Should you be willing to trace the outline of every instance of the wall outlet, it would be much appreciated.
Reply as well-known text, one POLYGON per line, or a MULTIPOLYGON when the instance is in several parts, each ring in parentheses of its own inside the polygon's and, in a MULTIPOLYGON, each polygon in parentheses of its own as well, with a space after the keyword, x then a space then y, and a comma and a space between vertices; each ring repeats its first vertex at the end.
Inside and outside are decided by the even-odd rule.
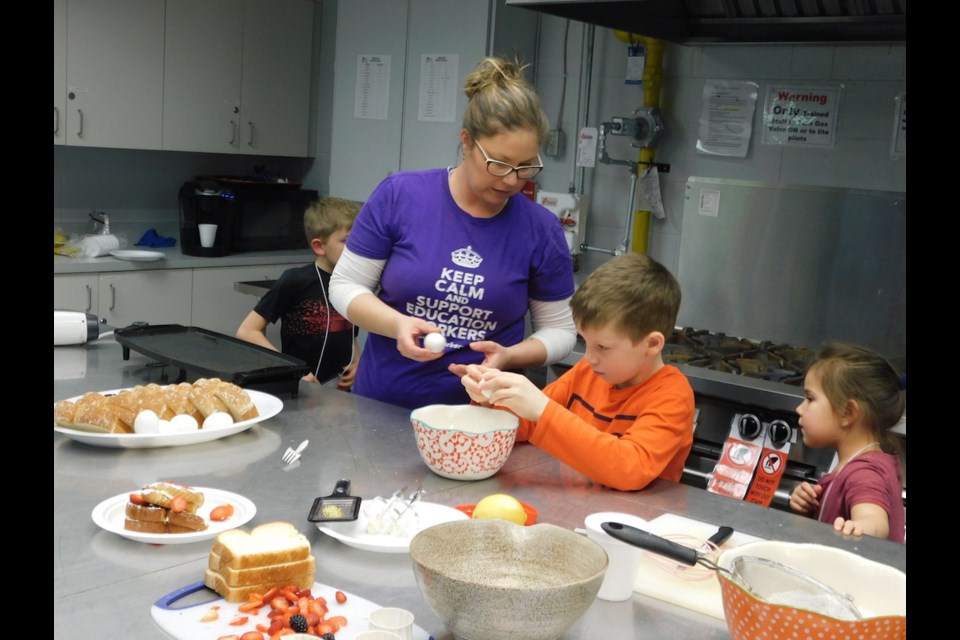
POLYGON ((559 129, 550 131, 550 136, 544 149, 544 153, 546 156, 556 158, 562 156, 565 150, 565 133, 559 129))

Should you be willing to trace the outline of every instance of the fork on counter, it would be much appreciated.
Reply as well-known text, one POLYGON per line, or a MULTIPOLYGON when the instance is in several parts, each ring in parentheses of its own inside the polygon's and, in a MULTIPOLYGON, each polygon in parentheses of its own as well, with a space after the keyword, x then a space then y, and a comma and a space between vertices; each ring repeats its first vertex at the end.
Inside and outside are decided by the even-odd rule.
POLYGON ((282 460, 285 464, 290 465, 297 461, 301 456, 302 451, 308 446, 309 440, 302 441, 295 450, 289 446, 283 455, 282 460))

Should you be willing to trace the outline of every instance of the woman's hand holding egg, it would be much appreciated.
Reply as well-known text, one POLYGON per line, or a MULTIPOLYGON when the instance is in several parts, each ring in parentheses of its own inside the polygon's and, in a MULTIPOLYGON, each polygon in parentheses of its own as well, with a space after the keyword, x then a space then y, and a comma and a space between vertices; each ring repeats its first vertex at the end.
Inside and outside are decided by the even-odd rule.
POLYGON ((423 338, 423 347, 434 353, 441 353, 445 348, 447 344, 446 338, 444 337, 442 333, 437 332, 435 333, 428 333, 423 338))

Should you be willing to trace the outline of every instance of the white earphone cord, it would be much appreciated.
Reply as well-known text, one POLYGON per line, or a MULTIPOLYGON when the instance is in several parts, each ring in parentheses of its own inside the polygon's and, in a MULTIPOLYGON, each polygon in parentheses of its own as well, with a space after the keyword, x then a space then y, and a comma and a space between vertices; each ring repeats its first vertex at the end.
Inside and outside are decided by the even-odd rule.
POLYGON ((319 372, 329 335, 331 323, 331 309, 319 268, 315 262, 315 267, 321 287, 321 291, 323 296, 326 309, 326 327, 325 334, 322 345, 320 355, 316 369, 314 373, 315 377, 319 382, 319 372))

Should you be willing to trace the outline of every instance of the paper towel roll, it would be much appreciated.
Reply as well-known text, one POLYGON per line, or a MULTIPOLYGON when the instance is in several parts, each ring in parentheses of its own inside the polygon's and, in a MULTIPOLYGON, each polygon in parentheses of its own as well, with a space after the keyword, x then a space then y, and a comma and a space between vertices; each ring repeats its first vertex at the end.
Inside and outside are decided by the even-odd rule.
POLYGON ((97 257, 107 255, 112 251, 119 249, 119 240, 116 236, 112 235, 89 235, 84 237, 81 243, 84 257, 97 257))

